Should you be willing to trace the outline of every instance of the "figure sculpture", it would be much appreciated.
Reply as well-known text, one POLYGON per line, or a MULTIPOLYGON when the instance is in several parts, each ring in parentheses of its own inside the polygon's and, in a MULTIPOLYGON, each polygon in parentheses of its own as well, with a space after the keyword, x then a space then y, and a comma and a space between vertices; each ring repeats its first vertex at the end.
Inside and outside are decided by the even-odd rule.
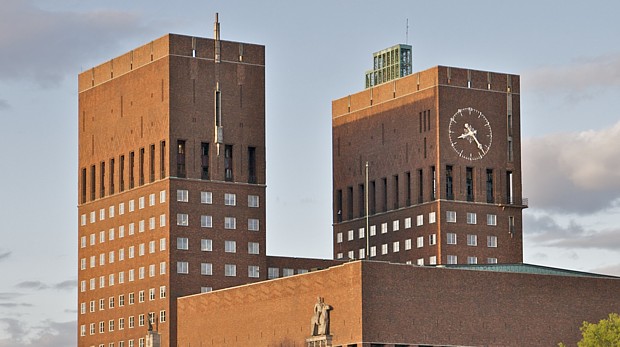
POLYGON ((311 336, 320 336, 329 334, 329 311, 333 308, 329 305, 325 304, 323 297, 318 297, 316 302, 314 306, 314 313, 311 320, 311 336))

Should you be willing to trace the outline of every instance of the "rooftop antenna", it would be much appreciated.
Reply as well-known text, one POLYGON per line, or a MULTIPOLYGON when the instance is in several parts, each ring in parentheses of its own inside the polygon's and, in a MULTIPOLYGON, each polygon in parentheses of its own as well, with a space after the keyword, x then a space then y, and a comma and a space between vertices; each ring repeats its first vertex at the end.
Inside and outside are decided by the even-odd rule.
POLYGON ((215 50, 215 62, 218 63, 220 62, 220 30, 219 15, 217 12, 215 15, 214 30, 215 50))
POLYGON ((408 27, 409 29, 408 21, 408 17, 406 20, 406 44, 408 44, 408 27))

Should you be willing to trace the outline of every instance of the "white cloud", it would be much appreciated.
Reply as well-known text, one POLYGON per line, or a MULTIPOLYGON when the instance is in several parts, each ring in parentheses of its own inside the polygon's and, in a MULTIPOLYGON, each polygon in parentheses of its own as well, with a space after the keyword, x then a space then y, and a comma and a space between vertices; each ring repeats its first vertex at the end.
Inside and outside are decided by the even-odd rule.
POLYGON ((0 347, 40 347, 73 346, 77 345, 76 329, 77 325, 77 321, 63 322, 45 321, 39 326, 29 328, 21 321, 10 318, 0 318, 0 328, 3 328, 6 338, 0 338, 0 347))
POLYGON ((108 54, 115 51, 121 41, 143 33, 145 29, 136 15, 127 12, 101 10, 83 13, 73 12, 54 12, 37 8, 31 1, 21 0, 4 0, 0 17, 0 80, 34 79, 41 86, 56 86, 67 74, 75 75, 83 63, 101 63, 92 61, 100 54, 108 54))
POLYGON ((522 144, 524 180, 524 187, 532 207, 559 212, 590 213, 606 209, 615 205, 620 199, 620 121, 612 127, 597 131, 591 130, 582 132, 566 133, 560 133, 534 138, 524 139, 522 144))
POLYGON ((582 58, 566 65, 552 66, 548 66, 536 69, 523 74, 524 82, 527 83, 528 87, 536 90, 545 92, 562 91, 570 91, 573 97, 583 96, 590 89, 594 89, 612 87, 620 87, 620 52, 616 52, 594 57, 582 58))

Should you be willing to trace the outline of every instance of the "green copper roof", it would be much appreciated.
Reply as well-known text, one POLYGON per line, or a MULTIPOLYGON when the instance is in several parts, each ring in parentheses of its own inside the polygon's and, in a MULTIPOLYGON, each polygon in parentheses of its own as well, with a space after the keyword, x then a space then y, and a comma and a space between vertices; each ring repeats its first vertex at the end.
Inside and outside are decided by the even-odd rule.
POLYGON ((577 271, 572 270, 555 268, 537 265, 521 263, 523 264, 480 264, 442 265, 442 267, 449 268, 469 270, 486 271, 498 272, 517 273, 564 276, 581 277, 610 278, 620 279, 620 277, 600 274, 577 271))

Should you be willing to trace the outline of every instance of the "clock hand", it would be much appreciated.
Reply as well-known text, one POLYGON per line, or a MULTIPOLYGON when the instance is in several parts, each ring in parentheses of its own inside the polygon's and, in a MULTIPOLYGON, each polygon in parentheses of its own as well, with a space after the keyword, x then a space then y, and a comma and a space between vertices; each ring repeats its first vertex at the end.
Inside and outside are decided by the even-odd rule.
POLYGON ((476 135, 475 137, 475 133, 472 133, 471 136, 477 144, 478 149, 482 151, 483 151, 483 147, 479 141, 478 142, 476 135))

